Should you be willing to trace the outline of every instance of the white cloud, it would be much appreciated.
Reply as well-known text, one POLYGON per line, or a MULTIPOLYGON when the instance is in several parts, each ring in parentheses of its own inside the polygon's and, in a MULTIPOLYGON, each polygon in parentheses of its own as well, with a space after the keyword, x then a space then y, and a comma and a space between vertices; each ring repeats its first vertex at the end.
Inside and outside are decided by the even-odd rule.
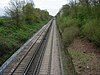
POLYGON ((56 15, 59 10, 62 6, 63 5, 67 3, 67 0, 34 0, 35 6, 37 8, 43 9, 47 9, 49 11, 50 15, 54 15, 52 16, 56 15))
POLYGON ((7 7, 8 3, 10 0, 0 0, 0 16, 4 15, 5 7, 7 7))

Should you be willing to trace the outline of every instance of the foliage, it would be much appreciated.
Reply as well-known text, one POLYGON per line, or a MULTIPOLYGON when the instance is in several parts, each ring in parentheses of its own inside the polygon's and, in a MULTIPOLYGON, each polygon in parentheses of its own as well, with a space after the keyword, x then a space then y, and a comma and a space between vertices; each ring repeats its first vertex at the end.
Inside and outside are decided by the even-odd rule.
POLYGON ((27 24, 31 24, 32 23, 34 18, 33 13, 34 12, 33 9, 33 5, 31 3, 27 3, 23 8, 24 12, 23 10, 24 14, 25 20, 27 24))
POLYGON ((62 34, 63 40, 65 45, 68 46, 74 39, 79 33, 79 31, 78 27, 70 26, 72 27, 69 27, 65 28, 63 33, 62 34))
POLYGON ((26 2, 23 0, 24 1, 15 0, 11 0, 8 8, 6 8, 5 12, 6 10, 6 14, 10 23, 10 25, 14 25, 18 28, 22 27, 21 26, 21 25, 26 24, 33 24, 35 22, 39 22, 45 20, 50 19, 50 16, 48 12, 44 10, 39 10, 41 9, 34 8, 34 3, 30 1, 32 0, 29 1, 31 2, 26 2))
POLYGON ((20 26, 22 23, 23 17, 22 19, 23 12, 22 14, 22 9, 23 7, 21 1, 15 0, 11 0, 9 4, 9 6, 6 10, 6 14, 9 18, 11 22, 12 25, 16 25, 17 27, 21 27, 20 26))
MULTIPOLYGON (((75 0, 70 0, 70 3, 63 6, 59 13, 58 13, 56 17, 57 17, 57 24, 58 24, 60 29, 61 29, 63 35, 63 31, 66 31, 63 29, 66 29, 70 27, 70 26, 77 27, 79 28, 81 35, 82 36, 86 37, 90 40, 95 43, 99 46, 100 46, 100 23, 99 25, 100 21, 100 9, 99 11, 100 7, 100 0, 95 0, 97 1, 93 0, 89 1, 91 0, 77 0, 79 1, 75 0)), ((68 33, 67 34, 68 30, 64 35, 70 36, 70 33, 71 31, 68 33)))
POLYGON ((57 17, 57 23, 59 26, 61 33, 62 31, 62 35, 63 41, 65 46, 68 46, 74 39, 76 37, 79 35, 79 24, 80 26, 78 19, 73 19, 70 17, 65 18, 67 17, 57 17))
POLYGON ((89 21, 82 27, 82 33, 89 39, 98 45, 100 45, 100 25, 99 20, 94 19, 89 21))
POLYGON ((0 26, 6 25, 5 24, 5 19, 1 18, 0 21, 0 26))
POLYGON ((42 21, 39 23, 35 23, 31 25, 24 25, 20 28, 12 27, 4 26, 0 27, 0 57, 1 61, 0 66, 9 56, 10 58, 10 54, 11 56, 13 52, 14 52, 24 43, 39 29, 48 21, 42 21))
POLYGON ((14 53, 22 44, 26 42, 26 40, 27 40, 39 29, 48 21, 51 17, 47 11, 38 9, 39 8, 34 8, 34 4, 32 0, 28 0, 28 2, 17 0, 11 0, 8 9, 7 7, 5 11, 6 13, 5 18, 0 18, 0 65, 14 53))

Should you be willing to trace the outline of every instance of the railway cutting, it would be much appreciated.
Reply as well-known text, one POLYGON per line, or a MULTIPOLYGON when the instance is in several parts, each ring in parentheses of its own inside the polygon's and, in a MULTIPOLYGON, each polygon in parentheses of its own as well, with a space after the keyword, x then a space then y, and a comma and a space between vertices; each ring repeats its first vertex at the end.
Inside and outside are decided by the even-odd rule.
MULTIPOLYGON (((19 50, 21 51, 17 53, 16 52, 14 57, 10 58, 8 59, 12 59, 13 58, 13 60, 9 62, 9 63, 5 68, 0 74, 1 75, 63 75, 62 72, 62 68, 61 64, 62 65, 60 49, 59 44, 59 38, 57 32, 56 20, 54 18, 51 20, 38 31, 28 42, 29 43, 27 43, 19 50)), ((6 62, 8 62, 7 60, 6 62)))

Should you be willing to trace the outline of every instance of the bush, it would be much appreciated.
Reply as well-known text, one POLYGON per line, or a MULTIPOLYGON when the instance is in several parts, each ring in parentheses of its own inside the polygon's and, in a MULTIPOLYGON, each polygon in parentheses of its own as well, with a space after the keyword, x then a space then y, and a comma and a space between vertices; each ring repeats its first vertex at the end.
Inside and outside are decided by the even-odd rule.
POLYGON ((74 39, 79 33, 79 28, 77 27, 72 26, 70 27, 65 28, 63 33, 62 34, 64 44, 68 46, 74 39))
POLYGON ((93 19, 89 21, 84 25, 83 25, 82 29, 82 33, 90 40, 91 40, 95 43, 100 46, 100 25, 99 20, 95 19, 93 19))
POLYGON ((42 21, 39 23, 35 23, 32 25, 23 25, 19 28, 17 28, 14 26, 1 26, 0 29, 0 58, 1 62, 0 60, 0 65, 8 58, 20 47, 23 43, 26 43, 24 42, 28 40, 28 38, 29 38, 39 29, 46 23, 48 22, 46 21, 42 21))
POLYGON ((80 21, 78 19, 74 18, 69 18, 68 16, 68 19, 66 21, 66 25, 67 27, 74 26, 79 26, 80 25, 80 21))
POLYGON ((75 18, 72 18, 68 16, 69 17, 61 17, 57 18, 57 23, 62 31, 63 32, 65 28, 73 26, 78 27, 79 27, 81 23, 79 22, 81 21, 75 18))
POLYGON ((5 19, 0 18, 0 26, 4 26, 5 24, 5 19))
POLYGON ((6 38, 2 37, 0 37, 0 51, 1 55, 0 53, 1 56, 5 54, 6 53, 8 53, 15 48, 19 46, 18 45, 17 41, 16 41, 13 39, 6 38))
POLYGON ((57 25, 59 25, 60 30, 61 28, 62 33, 63 31, 66 26, 66 17, 61 18, 63 17, 57 17, 57 25))

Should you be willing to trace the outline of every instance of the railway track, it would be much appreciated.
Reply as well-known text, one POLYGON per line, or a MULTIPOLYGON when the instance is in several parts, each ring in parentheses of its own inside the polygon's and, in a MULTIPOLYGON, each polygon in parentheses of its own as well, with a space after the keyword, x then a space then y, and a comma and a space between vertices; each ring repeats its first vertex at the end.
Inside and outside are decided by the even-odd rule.
POLYGON ((23 49, 19 54, 17 54, 14 60, 10 62, 10 63, 4 70, 0 75, 62 75, 61 68, 60 64, 61 65, 59 58, 60 60, 59 49, 58 44, 56 23, 54 19, 53 19, 49 21, 47 25, 43 26, 34 36, 31 40, 23 49))
POLYGON ((43 60, 38 74, 36 75, 63 75, 62 70, 61 62, 59 50, 60 50, 59 46, 59 42, 58 39, 59 41, 58 37, 56 24, 55 19, 52 24, 52 28, 48 41, 45 52, 43 60))

